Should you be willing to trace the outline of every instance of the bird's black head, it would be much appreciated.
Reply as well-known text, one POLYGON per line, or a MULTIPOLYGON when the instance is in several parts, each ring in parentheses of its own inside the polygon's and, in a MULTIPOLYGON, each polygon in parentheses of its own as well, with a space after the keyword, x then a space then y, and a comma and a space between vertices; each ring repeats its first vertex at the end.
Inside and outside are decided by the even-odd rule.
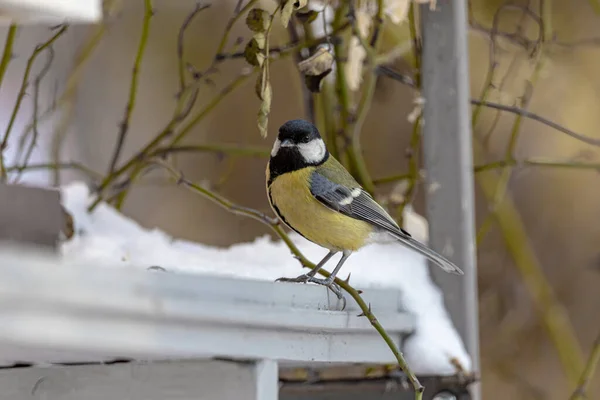
POLYGON ((288 121, 281 126, 276 140, 271 151, 270 168, 272 179, 278 175, 304 168, 308 166, 315 166, 323 163, 328 159, 329 154, 318 130, 314 125, 307 121, 298 119, 288 121))
POLYGON ((297 144, 308 143, 313 140, 321 139, 320 134, 315 126, 307 121, 298 119, 288 121, 279 128, 278 140, 282 143, 288 140, 290 143, 297 144))

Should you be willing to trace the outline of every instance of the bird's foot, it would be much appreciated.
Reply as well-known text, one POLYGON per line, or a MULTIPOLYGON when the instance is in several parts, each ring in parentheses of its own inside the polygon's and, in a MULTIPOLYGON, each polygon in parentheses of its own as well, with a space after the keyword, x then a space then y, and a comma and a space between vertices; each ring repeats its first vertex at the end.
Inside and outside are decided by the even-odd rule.
POLYGON ((346 304, 346 300, 342 293, 342 289, 339 285, 335 283, 333 279, 325 278, 327 279, 316 278, 307 274, 303 274, 295 278, 286 278, 284 277, 276 279, 276 282, 283 282, 306 283, 313 283, 327 287, 330 290, 335 294, 338 299, 343 301, 343 305, 342 310, 344 309, 346 304))
POLYGON ((306 283, 311 282, 311 279, 317 279, 313 277, 306 274, 303 274, 295 278, 288 278, 282 277, 275 280, 277 282, 287 282, 302 283, 306 283))

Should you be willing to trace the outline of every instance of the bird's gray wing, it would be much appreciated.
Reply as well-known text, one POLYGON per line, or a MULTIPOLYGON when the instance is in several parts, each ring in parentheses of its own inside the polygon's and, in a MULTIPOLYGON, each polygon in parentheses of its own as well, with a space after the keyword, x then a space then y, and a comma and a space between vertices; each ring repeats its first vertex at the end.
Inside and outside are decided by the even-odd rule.
POLYGON ((370 195, 359 186, 353 187, 348 187, 338 184, 316 171, 312 174, 311 181, 311 193, 315 198, 329 208, 350 217, 365 221, 377 227, 394 233, 411 237, 409 233, 399 227, 396 223, 389 215, 370 195))
POLYGON ((458 267, 444 257, 413 238, 404 229, 400 228, 387 212, 365 191, 360 187, 347 187, 334 182, 325 176, 316 171, 311 176, 310 191, 315 198, 327 207, 350 217, 367 222, 376 227, 389 233, 405 245, 430 259, 445 271, 462 275, 463 273, 458 267))

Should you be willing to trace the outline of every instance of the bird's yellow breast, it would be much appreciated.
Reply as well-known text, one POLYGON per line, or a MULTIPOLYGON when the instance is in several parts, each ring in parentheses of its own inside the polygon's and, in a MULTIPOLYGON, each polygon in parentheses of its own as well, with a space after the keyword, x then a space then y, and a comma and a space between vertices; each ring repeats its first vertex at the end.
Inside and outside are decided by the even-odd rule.
MULTIPOLYGON (((310 191, 310 177, 315 168, 309 167, 286 173, 277 177, 267 188, 270 204, 276 214, 291 228, 297 231, 309 240, 326 248, 337 251, 346 250, 355 251, 364 245, 373 229, 368 223, 349 217, 328 208, 313 197, 310 191)), ((267 180, 270 173, 267 168, 267 180)))

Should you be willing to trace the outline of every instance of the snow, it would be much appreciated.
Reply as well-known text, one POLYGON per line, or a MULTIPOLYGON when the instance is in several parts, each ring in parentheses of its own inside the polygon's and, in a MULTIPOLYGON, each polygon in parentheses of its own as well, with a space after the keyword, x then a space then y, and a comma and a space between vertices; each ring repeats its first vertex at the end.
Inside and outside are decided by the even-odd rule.
MULTIPOLYGON (((91 214, 87 213, 87 207, 92 199, 85 183, 75 182, 62 188, 63 205, 74 218, 76 236, 62 244, 62 255, 70 261, 95 261, 103 264, 146 269, 151 266, 158 266, 173 272, 202 273, 271 281, 282 276, 293 277, 306 272, 281 240, 273 240, 267 235, 256 238, 253 242, 236 244, 228 248, 221 248, 175 239, 158 229, 147 230, 103 202, 91 214)), ((400 291, 406 311, 416 316, 416 333, 406 339, 403 353, 416 374, 455 375, 456 369, 450 360, 456 359, 466 371, 471 371, 471 361, 458 334, 455 329, 443 304, 443 294, 430 278, 425 259, 417 253, 395 243, 370 245, 353 254, 345 264, 340 273, 340 278, 352 273, 351 284, 362 289, 375 288, 392 288, 400 291)), ((319 261, 328 251, 295 234, 289 236, 304 255, 312 261, 319 261)), ((419 240, 427 241, 427 224, 422 217, 408 209, 406 216, 408 230, 419 240)))

